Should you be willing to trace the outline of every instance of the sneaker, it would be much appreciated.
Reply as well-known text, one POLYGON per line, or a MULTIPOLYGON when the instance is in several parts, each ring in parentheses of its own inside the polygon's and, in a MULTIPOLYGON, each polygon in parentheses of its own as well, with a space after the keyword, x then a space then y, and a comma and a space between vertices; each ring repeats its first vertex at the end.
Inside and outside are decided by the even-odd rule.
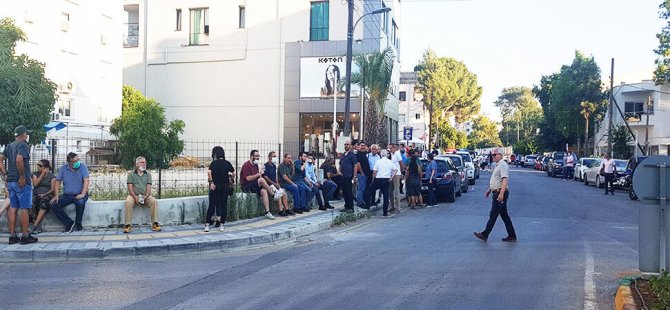
POLYGON ((290 210, 286 210, 285 213, 289 216, 294 216, 295 214, 294 212, 290 210))
POLYGON ((151 230, 157 232, 158 232, 162 230, 159 224, 157 223, 159 222, 154 222, 152 225, 151 230))
POLYGON ((328 203, 325 207, 328 209, 334 209, 335 207, 329 204, 328 203))
POLYGON ((271 185, 270 186, 270 187, 274 193, 275 192, 278 191, 276 187, 273 185, 275 184, 271 185))
POLYGON ((475 237, 476 237, 481 240, 486 242, 487 241, 487 237, 482 234, 483 233, 478 232, 474 232, 475 237))
POLYGON ((303 211, 299 209, 294 209, 296 210, 292 211, 298 214, 303 214, 303 211))
POLYGON ((270 220, 274 220, 276 218, 270 213, 272 212, 267 212, 265 215, 266 218, 270 220))
POLYGON ((38 238, 33 237, 30 235, 26 236, 22 236, 19 243, 22 245, 31 244, 29 243, 34 243, 38 242, 38 238))
POLYGON ((43 232, 43 230, 41 226, 42 225, 38 226, 37 226, 32 229, 31 234, 31 235, 35 235, 39 234, 43 232))
POLYGON ((284 212, 286 211, 280 211, 279 213, 278 211, 278 216, 281 217, 285 217, 288 215, 284 212))
POLYGON ((75 224, 74 229, 74 231, 82 231, 83 229, 82 225, 80 224, 75 224))
POLYGON ((324 205, 323 207, 319 207, 319 210, 323 211, 327 211, 328 210, 324 205))
POLYGON ((14 244, 20 242, 20 238, 18 236, 14 235, 15 236, 11 236, 10 235, 8 244, 14 244))
POLYGON ((504 242, 515 242, 517 241, 516 237, 508 237, 510 236, 500 239, 504 242))
POLYGON ((130 224, 126 224, 124 227, 123 233, 130 233, 132 229, 130 224))
POLYGON ((225 228, 223 224, 220 224, 219 227, 219 231, 221 232, 225 231, 225 228))
POLYGON ((75 224, 73 223, 70 225, 66 226, 63 232, 66 233, 70 233, 74 230, 75 226, 75 224))
POLYGON ((307 208, 302 211, 304 212, 310 212, 310 208, 307 208))
POLYGON ((205 227, 203 231, 205 232, 209 232, 210 230, 209 228, 209 224, 208 224, 206 225, 205 226, 205 227))

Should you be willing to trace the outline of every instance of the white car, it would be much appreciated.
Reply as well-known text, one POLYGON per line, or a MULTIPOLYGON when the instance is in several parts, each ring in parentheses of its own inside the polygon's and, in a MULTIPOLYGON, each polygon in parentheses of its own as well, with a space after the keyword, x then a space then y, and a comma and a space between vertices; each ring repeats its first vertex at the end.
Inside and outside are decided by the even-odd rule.
POLYGON ((583 180, 583 176, 584 172, 593 161, 599 159, 597 158, 580 158, 575 165, 574 178, 578 180, 583 180))
MULTIPOLYGON (((604 186, 605 182, 604 176, 600 176, 600 171, 602 164, 602 159, 595 159, 582 174, 584 183, 585 185, 589 185, 591 183, 595 183, 596 187, 601 188, 604 186)), ((615 159, 615 163, 617 171, 617 174, 625 171, 627 163, 625 160, 615 159)))
POLYGON ((456 154, 462 157, 465 165, 465 171, 467 176, 468 184, 470 185, 474 185, 476 180, 475 173, 475 168, 474 163, 471 156, 468 152, 462 152, 458 151, 460 152, 456 152, 456 154))
POLYGON ((522 166, 525 167, 529 167, 527 166, 533 167, 535 166, 535 162, 537 157, 536 155, 526 155, 522 160, 522 166))

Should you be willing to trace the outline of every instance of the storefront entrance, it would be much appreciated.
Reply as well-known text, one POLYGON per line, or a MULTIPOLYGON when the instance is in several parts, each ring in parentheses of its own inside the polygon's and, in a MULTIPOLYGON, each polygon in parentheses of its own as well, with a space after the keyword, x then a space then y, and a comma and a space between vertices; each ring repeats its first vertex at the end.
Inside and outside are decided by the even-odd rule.
MULTIPOLYGON (((313 154, 318 154, 319 157, 329 156, 332 149, 332 133, 333 113, 300 113, 300 133, 301 151, 309 152, 313 154)), ((351 113, 351 123, 352 139, 356 141, 359 137, 360 127, 360 117, 359 113, 351 113)), ((335 134, 339 136, 343 129, 344 125, 344 113, 337 113, 337 118, 338 128, 335 134)))

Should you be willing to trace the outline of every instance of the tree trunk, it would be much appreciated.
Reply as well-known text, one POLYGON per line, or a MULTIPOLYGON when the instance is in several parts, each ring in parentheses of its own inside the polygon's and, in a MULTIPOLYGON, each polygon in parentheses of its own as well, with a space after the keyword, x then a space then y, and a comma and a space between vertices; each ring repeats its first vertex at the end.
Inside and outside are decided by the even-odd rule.
MULTIPOLYGON (((588 116, 585 116, 585 132, 584 136, 585 140, 584 139, 585 143, 584 151, 585 149, 583 156, 587 156, 588 154, 589 147, 588 144, 589 134, 588 136, 589 128, 589 121, 588 116)), ((595 141, 594 142, 595 144, 595 141)))

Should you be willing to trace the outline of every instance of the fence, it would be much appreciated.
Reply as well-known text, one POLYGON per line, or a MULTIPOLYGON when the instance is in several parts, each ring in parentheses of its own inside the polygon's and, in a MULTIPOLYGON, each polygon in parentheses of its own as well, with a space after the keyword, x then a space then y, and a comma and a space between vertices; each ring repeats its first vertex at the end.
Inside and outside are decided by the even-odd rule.
MULTIPOLYGON (((239 172, 242 165, 249 159, 251 150, 259 150, 261 162, 267 161, 267 155, 274 150, 280 158, 287 152, 295 155, 302 151, 302 145, 297 142, 255 141, 184 141, 184 149, 178 157, 170 161, 169 168, 151 170, 154 182, 152 190, 157 198, 168 198, 201 195, 206 195, 208 190, 207 173, 208 167, 211 161, 211 151, 214 146, 220 146, 224 148, 226 157, 239 172)), ((74 152, 78 154, 81 162, 86 164, 90 172, 89 194, 93 200, 112 200, 125 199, 127 192, 126 178, 129 171, 119 165, 117 161, 119 152, 118 141, 70 137, 66 139, 53 139, 32 147, 30 162, 31 171, 36 171, 39 160, 48 159, 52 164, 54 175, 66 162, 67 153, 74 152)), ((0 196, 3 196, 4 184, 0 184, 0 196)), ((0 146, 0 151, 4 150, 4 146, 0 146)))

